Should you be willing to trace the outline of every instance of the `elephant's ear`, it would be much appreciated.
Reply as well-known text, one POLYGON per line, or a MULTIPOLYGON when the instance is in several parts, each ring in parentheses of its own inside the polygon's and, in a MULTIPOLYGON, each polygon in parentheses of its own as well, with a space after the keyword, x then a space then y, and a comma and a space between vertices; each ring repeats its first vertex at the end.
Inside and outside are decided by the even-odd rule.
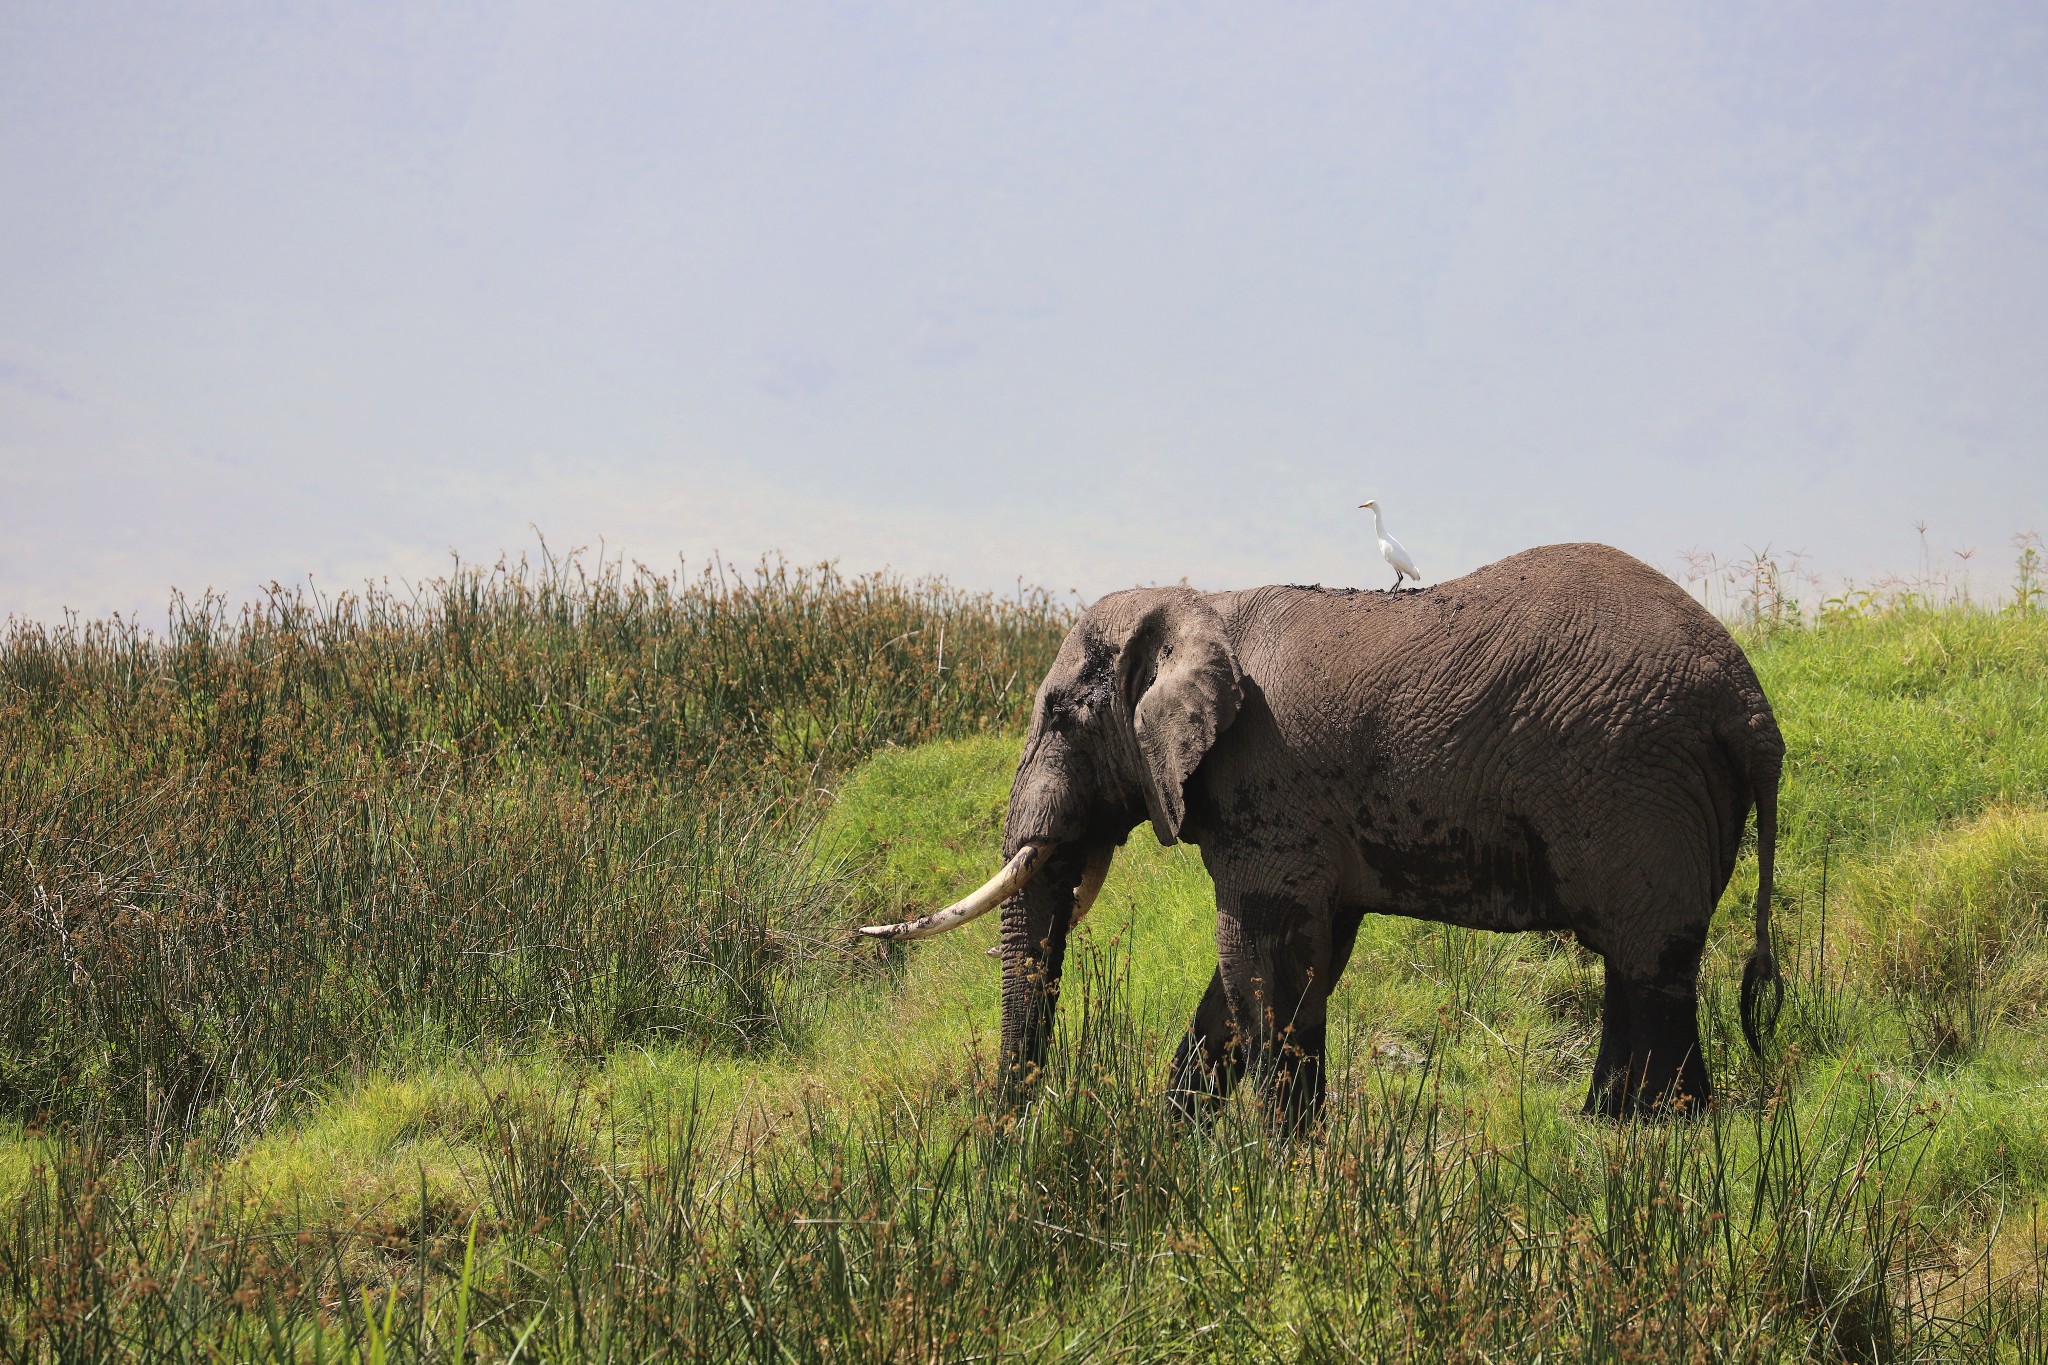
POLYGON ((1234 721, 1240 704, 1240 672, 1217 612, 1188 590, 1174 591, 1142 614, 1119 658, 1120 689, 1141 761, 1147 810, 1161 844, 1177 843, 1185 815, 1184 785, 1222 731, 1234 721))

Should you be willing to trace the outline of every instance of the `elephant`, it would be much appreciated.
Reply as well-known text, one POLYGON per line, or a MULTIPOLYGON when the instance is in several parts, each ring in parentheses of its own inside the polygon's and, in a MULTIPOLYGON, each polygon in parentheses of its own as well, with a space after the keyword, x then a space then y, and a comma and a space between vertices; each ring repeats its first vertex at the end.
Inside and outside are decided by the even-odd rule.
POLYGON ((1768 930, 1783 740, 1752 664, 1719 621, 1665 575, 1614 547, 1586 543, 1536 547, 1430 588, 1399 592, 1283 585, 1208 594, 1184 587, 1130 589, 1102 596, 1072 626, 1039 690, 1008 802, 999 874, 961 902, 921 919, 864 930, 892 940, 941 933, 1001 904, 1003 1075, 1019 1083, 1044 1064, 1066 946, 1126 836, 1147 820, 1162 844, 1193 843, 1215 885, 1218 963, 1174 1062, 1170 1094, 1190 1116, 1210 1114, 1246 1073, 1262 1079, 1278 1119, 1289 1126, 1314 1118, 1323 1100, 1328 1007, 1365 914, 1393 914, 1492 931, 1562 930, 1605 962, 1601 1035, 1584 1112, 1615 1119, 1697 1113, 1713 1096, 1696 1020, 1699 967, 1711 917, 1730 879, 1753 805, 1758 859, 1754 946, 1744 968, 1739 1009, 1748 1044, 1760 1054, 1759 1003, 1767 988, 1783 997, 1768 930))

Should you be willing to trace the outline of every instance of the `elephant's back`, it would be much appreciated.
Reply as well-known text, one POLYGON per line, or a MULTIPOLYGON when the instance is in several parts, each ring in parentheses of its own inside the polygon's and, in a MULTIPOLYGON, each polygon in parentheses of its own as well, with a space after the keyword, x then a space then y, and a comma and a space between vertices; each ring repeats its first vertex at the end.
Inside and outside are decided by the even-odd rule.
POLYGON ((1596 543, 1571 543, 1531 548, 1443 584, 1452 634, 1494 641, 1500 650, 1534 663, 1631 674, 1645 665, 1683 674, 1695 662, 1748 663, 1724 626, 1667 575, 1614 547, 1596 543))
POLYGON ((1700 719, 1725 739, 1732 724, 1761 728, 1766 744, 1777 743, 1776 723, 1752 665, 1725 625, 1665 573, 1611 546, 1592 542, 1537 547, 1486 566, 1456 583, 1480 610, 1474 624, 1510 641, 1526 662, 1552 681, 1546 691, 1564 689, 1579 707, 1595 712, 1608 727, 1665 713, 1686 721, 1700 719))
POLYGON ((1746 656, 1718 620, 1667 576, 1618 549, 1593 542, 1535 547, 1440 584, 1400 592, 1271 587, 1217 598, 1238 646, 1244 671, 1280 709, 1321 711, 1318 729, 1351 722, 1412 743, 1455 743, 1476 730, 1535 728, 1553 734, 1604 735, 1609 744, 1651 743, 1673 724, 1716 728, 1737 716, 1769 713, 1746 656))
POLYGON ((1581 542, 1532 547, 1439 585, 1448 598, 1471 607, 1488 607, 1504 618, 1528 617, 1550 623, 1553 629, 1571 626, 1574 622, 1618 619, 1643 628, 1661 622, 1677 627, 1686 623, 1711 625, 1717 635, 1726 636, 1711 614, 1665 574, 1625 552, 1603 543, 1581 542))

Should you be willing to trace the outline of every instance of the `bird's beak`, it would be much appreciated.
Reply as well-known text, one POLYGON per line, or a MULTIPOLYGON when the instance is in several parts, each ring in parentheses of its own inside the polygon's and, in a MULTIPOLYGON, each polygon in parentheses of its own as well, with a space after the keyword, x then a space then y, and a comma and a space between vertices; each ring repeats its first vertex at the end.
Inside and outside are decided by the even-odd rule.
POLYGON ((1358 505, 1360 509, 1368 508, 1375 505, 1376 500, 1369 500, 1366 502, 1358 505))

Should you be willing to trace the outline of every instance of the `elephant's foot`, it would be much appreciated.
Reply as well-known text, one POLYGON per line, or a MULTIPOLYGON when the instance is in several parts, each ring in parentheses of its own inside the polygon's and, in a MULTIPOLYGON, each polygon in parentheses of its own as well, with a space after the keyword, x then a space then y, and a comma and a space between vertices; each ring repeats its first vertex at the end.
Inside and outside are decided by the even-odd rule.
POLYGON ((1234 1087, 1240 1068, 1230 1060, 1226 1050, 1221 1054, 1192 1031, 1183 1040, 1175 1055, 1167 1093, 1168 1102, 1183 1118, 1204 1128, 1211 1124, 1234 1087))
POLYGON ((1242 1041, 1227 1002, 1219 968, 1213 975, 1195 1012, 1188 1031, 1177 1049, 1169 1079, 1168 1098, 1173 1107, 1189 1120, 1203 1126, 1211 1122, 1245 1070, 1242 1041))
POLYGON ((1610 969, 1605 974, 1601 1042, 1594 1064, 1591 1084, 1582 1112, 1586 1117, 1621 1120, 1628 1110, 1628 1079, 1630 1074, 1631 1006, 1630 995, 1625 982, 1618 973, 1610 969))
POLYGON ((1289 1057, 1271 1079, 1269 1087, 1274 1122, 1281 1135, 1291 1137, 1312 1129, 1320 1118, 1325 1092, 1323 1058, 1317 1055, 1289 1057))
POLYGON ((1643 1082, 1637 1089, 1637 1116, 1658 1119, 1680 1118, 1693 1119, 1702 1116, 1712 1099, 1712 1085, 1696 1043, 1684 1051, 1679 1065, 1674 1068, 1660 1064, 1659 1058, 1652 1053, 1646 1064, 1643 1082))
POLYGON ((1252 1042, 1246 1071, 1260 1089, 1276 1132, 1285 1138, 1312 1128, 1320 1118, 1326 1087, 1325 1041, 1321 1029, 1311 1031, 1305 1036, 1288 1029, 1277 1037, 1252 1042))
POLYGON ((1696 1046, 1686 1050, 1679 1066, 1666 1064, 1654 1053, 1629 1057, 1625 1066, 1603 1069, 1598 1067, 1581 1113, 1587 1117, 1614 1120, 1697 1118, 1704 1112, 1714 1097, 1710 1078, 1696 1046))
POLYGON ((1685 980, 1638 993, 1631 1001, 1632 1051, 1628 1070, 1632 1116, 1656 1118, 1698 1117, 1712 1098, 1712 1086, 1703 1058, 1698 1032, 1696 1002, 1691 981, 1685 980))
POLYGON ((1597 1072, 1582 1107, 1583 1117, 1618 1121, 1626 1117, 1628 1107, 1625 1077, 1616 1072, 1603 1075, 1597 1072))

